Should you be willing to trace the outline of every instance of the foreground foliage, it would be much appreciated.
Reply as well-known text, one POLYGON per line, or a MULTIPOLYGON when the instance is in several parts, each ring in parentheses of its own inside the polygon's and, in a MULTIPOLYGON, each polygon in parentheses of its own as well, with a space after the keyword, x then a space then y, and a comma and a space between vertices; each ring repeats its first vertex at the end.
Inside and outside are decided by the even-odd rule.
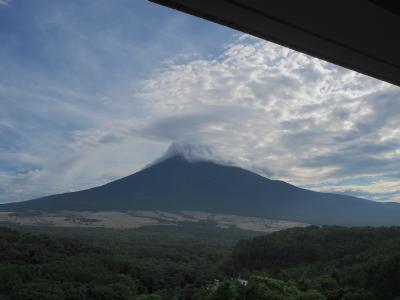
POLYGON ((267 235, 254 237, 254 233, 233 229, 220 229, 210 225, 187 225, 179 227, 154 227, 132 230, 30 228, 22 227, 17 230, 0 227, 0 300, 84 300, 88 299, 105 300, 174 300, 182 299, 205 300, 314 300, 393 300, 400 295, 400 228, 375 228, 311 227, 291 229, 267 235))
POLYGON ((311 226, 307 228, 295 228, 239 242, 233 251, 229 264, 230 272, 251 274, 255 272, 268 274, 270 276, 294 283, 302 290, 313 289, 318 290, 330 300, 342 299, 351 300, 349 299, 372 300, 376 299, 389 300, 394 299, 400 295, 400 228, 365 228, 321 227, 311 226))
POLYGON ((213 226, 188 225, 179 227, 152 227, 135 230, 126 230, 54 228, 51 235, 37 233, 51 231, 48 227, 22 227, 17 231, 0 227, 0 299, 66 299, 70 300, 89 299, 103 300, 124 299, 182 299, 192 296, 196 290, 223 276, 220 266, 221 261, 228 255, 234 242, 241 238, 254 236, 254 233, 233 229, 220 229, 213 226), (23 232, 30 230, 36 233, 23 232))

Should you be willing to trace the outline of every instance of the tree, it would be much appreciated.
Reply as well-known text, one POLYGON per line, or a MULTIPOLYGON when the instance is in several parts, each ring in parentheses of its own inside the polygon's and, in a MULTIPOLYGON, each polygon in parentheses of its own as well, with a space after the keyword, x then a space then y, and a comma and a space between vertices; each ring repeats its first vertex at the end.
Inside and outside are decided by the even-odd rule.
POLYGON ((143 295, 139 295, 136 299, 137 300, 162 300, 162 297, 156 294, 141 294, 143 295))
POLYGON ((311 291, 303 292, 299 290, 295 287, 288 284, 283 281, 278 280, 267 277, 258 276, 254 276, 250 278, 246 293, 247 296, 246 299, 251 300, 325 300, 326 298, 317 291, 311 291))
POLYGON ((210 300, 235 300, 238 295, 237 289, 235 285, 228 281, 224 281, 216 287, 216 288, 208 298, 210 300))

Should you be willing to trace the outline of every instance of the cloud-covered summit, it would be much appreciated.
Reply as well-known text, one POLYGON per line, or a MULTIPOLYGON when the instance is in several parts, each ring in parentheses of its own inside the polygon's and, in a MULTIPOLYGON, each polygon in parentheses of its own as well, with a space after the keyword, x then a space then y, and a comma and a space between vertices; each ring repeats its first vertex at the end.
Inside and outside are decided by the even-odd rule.
POLYGON ((173 157, 181 157, 187 161, 190 162, 208 161, 223 165, 235 166, 235 160, 228 160, 228 156, 223 154, 217 153, 216 149, 211 146, 212 145, 191 143, 180 141, 174 141, 168 148, 166 152, 159 158, 154 161, 149 165, 153 165, 173 157))
POLYGON ((192 162, 206 160, 216 160, 215 153, 209 145, 198 145, 175 142, 171 144, 166 152, 159 160, 164 160, 172 157, 179 156, 183 157, 186 161, 192 162))
POLYGON ((317 190, 343 192, 383 201, 389 200, 400 201, 400 89, 385 83, 279 46, 244 35, 239 35, 231 30, 146 3, 101 1, 83 6, 75 1, 33 6, 24 10, 18 9, 19 2, 14 1, 0 9, 0 18, 11 26, 0 28, 0 37, 6 46, 0 52, 0 66, 3 71, 0 80, 0 202, 21 200, 99 185, 137 171, 167 152, 178 151, 188 156, 228 163, 247 168, 266 176, 317 190))
POLYGON ((265 173, 293 183, 322 190, 342 191, 382 200, 389 199, 396 200, 397 194, 392 192, 385 193, 385 182, 397 180, 399 163, 399 108, 400 93, 399 88, 270 43, 245 36, 226 46, 223 55, 209 59, 199 59, 167 67, 151 80, 145 81, 138 94, 144 102, 144 106, 156 119, 144 130, 160 138, 200 141, 213 146, 214 151, 233 157, 236 164, 259 170, 267 169, 265 173), (367 187, 371 185, 383 187, 379 193, 374 193, 367 187), (357 180, 357 190, 350 182, 357 180))

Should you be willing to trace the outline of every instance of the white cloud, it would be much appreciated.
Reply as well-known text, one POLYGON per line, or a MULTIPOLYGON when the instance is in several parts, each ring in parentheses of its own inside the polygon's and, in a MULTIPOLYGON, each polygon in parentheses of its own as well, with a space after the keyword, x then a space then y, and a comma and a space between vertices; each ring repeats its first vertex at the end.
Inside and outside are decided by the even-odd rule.
MULTIPOLYGON (((360 176, 396 176, 400 167, 399 138, 400 89, 391 85, 273 44, 253 39, 242 38, 227 46, 223 55, 209 59, 196 59, 190 62, 168 66, 160 71, 158 75, 144 83, 136 95, 142 102, 147 114, 154 120, 145 131, 161 138, 178 139, 182 143, 196 141, 212 145, 220 155, 225 155, 240 165, 268 170, 278 178, 305 185, 335 181, 339 178, 352 178, 360 176)), ((371 194, 376 193, 377 187, 387 188, 383 181, 376 184, 371 194)))
POLYGON ((375 181, 371 181, 367 180, 364 184, 330 184, 326 186, 322 185, 314 187, 315 190, 322 192, 331 192, 338 193, 349 194, 361 197, 367 197, 377 201, 391 201, 400 202, 400 180, 386 179, 379 179, 375 181))
MULTIPOLYGON (((141 168, 160 155, 172 142, 180 149, 208 159, 221 160, 251 169, 264 175, 325 191, 349 192, 379 200, 400 200, 399 170, 400 166, 399 137, 400 89, 379 81, 273 44, 243 36, 226 47, 220 56, 204 57, 196 53, 165 61, 152 77, 138 84, 131 96, 127 87, 98 97, 96 107, 86 105, 88 96, 66 94, 66 99, 79 98, 85 101, 53 101, 54 105, 37 106, 37 115, 43 115, 43 111, 50 109, 57 118, 57 111, 63 111, 63 118, 50 120, 48 123, 69 119, 82 120, 86 126, 69 129, 65 142, 47 137, 49 150, 32 151, 16 159, 21 162, 40 166, 15 174, 0 172, 0 181, 3 192, 2 199, 22 200, 41 195, 90 187, 127 175, 141 168), (332 184, 341 179, 362 178, 366 176, 374 176, 379 178, 370 185, 360 184, 332 184), (200 144, 200 150, 193 150, 200 144), (379 197, 384 192, 386 198, 379 197)), ((12 123, 2 125, 12 129, 12 123)), ((35 149, 45 149, 36 144, 35 149)), ((24 130, 14 129, 21 134, 24 130)))
POLYGON ((1 5, 5 6, 10 5, 8 4, 12 1, 10 0, 0 0, 0 6, 3 6, 1 5))

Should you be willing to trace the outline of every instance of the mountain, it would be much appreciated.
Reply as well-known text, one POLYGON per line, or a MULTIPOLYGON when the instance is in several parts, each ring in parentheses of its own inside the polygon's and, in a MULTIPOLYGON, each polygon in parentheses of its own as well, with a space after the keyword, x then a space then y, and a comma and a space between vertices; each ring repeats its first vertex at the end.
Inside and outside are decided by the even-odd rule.
POLYGON ((50 211, 71 210, 75 211, 148 210, 178 211, 185 210, 200 211, 306 222, 313 224, 329 224, 362 226, 367 225, 375 226, 380 225, 400 225, 400 204, 392 203, 379 203, 363 199, 348 196, 310 191, 296 187, 282 181, 271 180, 246 170, 236 167, 219 165, 215 163, 202 161, 190 162, 181 156, 177 155, 159 162, 134 174, 98 187, 76 192, 54 195, 17 203, 11 203, 0 205, 0 210, 7 211, 24 211, 29 210, 50 211))

